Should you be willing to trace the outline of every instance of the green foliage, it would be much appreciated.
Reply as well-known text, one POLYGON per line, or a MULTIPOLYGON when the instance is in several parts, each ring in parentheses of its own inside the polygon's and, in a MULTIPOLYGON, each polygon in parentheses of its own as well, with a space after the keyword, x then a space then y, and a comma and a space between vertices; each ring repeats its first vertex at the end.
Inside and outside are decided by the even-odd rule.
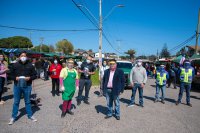
POLYGON ((49 46, 44 44, 36 46, 35 47, 31 49, 34 51, 39 52, 49 52, 49 46))
POLYGON ((131 49, 126 52, 124 53, 127 54, 130 56, 130 59, 134 59, 135 57, 136 51, 133 49, 131 49))
POLYGON ((30 39, 26 37, 20 36, 14 36, 12 37, 4 38, 0 39, 0 47, 5 48, 29 48, 33 47, 33 45, 30 39))
POLYGON ((65 54, 69 54, 73 52, 74 48, 72 44, 72 43, 65 39, 62 40, 56 43, 56 45, 57 51, 62 52, 65 54))

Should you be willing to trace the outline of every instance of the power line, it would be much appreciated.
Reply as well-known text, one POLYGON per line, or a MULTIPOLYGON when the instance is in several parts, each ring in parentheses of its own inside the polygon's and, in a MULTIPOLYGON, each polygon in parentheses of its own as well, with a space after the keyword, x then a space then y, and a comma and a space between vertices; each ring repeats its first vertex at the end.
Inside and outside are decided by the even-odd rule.
POLYGON ((195 34, 193 35, 189 38, 183 42, 173 48, 169 50, 170 52, 175 51, 180 48, 184 46, 189 42, 193 40, 195 38, 195 34))
POLYGON ((36 31, 51 32, 76 32, 91 31, 96 31, 99 29, 81 29, 75 30, 77 29, 69 30, 59 30, 55 29, 57 30, 53 29, 41 29, 27 28, 20 27, 10 26, 0 25, 1 28, 5 28, 14 29, 21 30, 32 31, 36 31))
MULTIPOLYGON (((91 20, 89 16, 82 10, 74 0, 72 0, 72 1, 77 8, 82 12, 85 17, 86 15, 86 17, 95 27, 99 29, 98 23, 94 20, 90 14, 89 14, 93 20, 91 20)), ((117 52, 121 54, 123 54, 123 53, 114 48, 114 47, 107 37, 106 34, 105 34, 103 29, 102 28, 103 36, 110 46, 117 52)))

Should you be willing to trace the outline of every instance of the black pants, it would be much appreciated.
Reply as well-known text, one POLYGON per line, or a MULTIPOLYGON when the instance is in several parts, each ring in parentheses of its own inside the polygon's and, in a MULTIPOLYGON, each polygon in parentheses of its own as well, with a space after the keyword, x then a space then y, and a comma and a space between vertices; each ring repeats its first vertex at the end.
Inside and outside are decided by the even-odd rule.
POLYGON ((82 97, 83 90, 85 87, 85 99, 83 100, 88 101, 89 97, 89 93, 92 83, 90 79, 80 79, 79 82, 79 89, 78 96, 77 100, 80 101, 81 101, 82 97))
POLYGON ((2 99, 3 90, 5 82, 5 78, 4 77, 0 77, 0 102, 2 99))
POLYGON ((47 69, 44 69, 44 78, 45 80, 49 80, 49 77, 47 69))
POLYGON ((55 95, 55 93, 59 94, 59 78, 52 78, 52 94, 55 95))
POLYGON ((176 88, 176 76, 172 76, 174 77, 170 77, 168 81, 168 87, 170 87, 173 82, 174 88, 176 88))

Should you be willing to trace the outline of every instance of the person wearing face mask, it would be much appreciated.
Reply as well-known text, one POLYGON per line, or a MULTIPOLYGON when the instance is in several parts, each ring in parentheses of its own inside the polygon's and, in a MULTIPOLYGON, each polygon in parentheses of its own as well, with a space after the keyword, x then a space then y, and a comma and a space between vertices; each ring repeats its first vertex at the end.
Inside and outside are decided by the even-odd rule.
POLYGON ((178 105, 182 102, 181 101, 183 95, 184 89, 186 92, 186 101, 188 106, 192 107, 192 104, 190 102, 190 96, 191 84, 195 74, 194 68, 192 67, 190 62, 189 60, 185 60, 182 68, 181 66, 180 69, 178 73, 180 77, 180 89, 177 102, 176 101, 176 105, 178 105))
POLYGON ((2 95, 5 82, 7 76, 6 71, 7 73, 8 69, 4 61, 4 56, 1 52, 0 54, 0 105, 1 105, 5 103, 2 99, 2 95))
POLYGON ((161 89, 162 94, 161 101, 164 105, 165 103, 165 94, 167 81, 169 78, 168 72, 165 70, 165 66, 164 65, 160 65, 160 70, 156 72, 156 77, 155 75, 156 83, 156 93, 154 103, 155 101, 155 103, 159 101, 159 93, 161 89))
POLYGON ((78 74, 76 70, 75 68, 74 70, 74 61, 71 59, 69 59, 68 62, 68 66, 62 69, 60 75, 60 84, 61 88, 60 89, 62 92, 62 101, 63 99, 62 111, 61 118, 65 117, 66 112, 67 113, 71 115, 75 114, 71 111, 71 109, 72 99, 74 95, 76 88, 78 88, 79 84, 78 78, 78 74))
POLYGON ((60 72, 62 68, 62 66, 58 63, 58 59, 55 58, 49 69, 51 80, 52 78, 52 96, 54 97, 56 93, 58 97, 59 95, 60 97, 59 90, 59 78, 60 72))
POLYGON ((105 70, 103 78, 103 90, 106 97, 108 111, 106 117, 105 115, 105 119, 111 118, 113 114, 113 101, 115 105, 115 116, 117 120, 120 120, 120 106, 119 97, 120 93, 123 93, 125 85, 125 79, 124 72, 120 69, 117 68, 116 60, 112 59, 114 60, 110 60, 109 65, 110 63, 110 69, 105 70))
POLYGON ((143 90, 145 85, 147 81, 147 75, 146 70, 142 65, 142 60, 138 59, 140 60, 137 60, 137 65, 134 67, 132 69, 130 73, 130 78, 131 86, 133 87, 132 92, 131 101, 129 105, 127 106, 130 107, 134 106, 135 102, 135 97, 137 89, 138 89, 139 93, 139 105, 142 107, 144 107, 143 102, 143 90))
POLYGON ((33 115, 30 102, 30 99, 32 87, 32 81, 37 78, 37 74, 34 67, 31 62, 27 59, 27 54, 26 52, 22 52, 19 57, 20 60, 16 63, 12 65, 14 66, 11 68, 11 79, 15 80, 14 81, 14 85, 13 90, 14 100, 12 113, 12 117, 10 120, 9 125, 12 125, 16 120, 19 108, 19 105, 22 94, 23 94, 25 103, 26 111, 28 118, 34 122, 38 121, 37 120, 33 115))
POLYGON ((88 100, 89 100, 89 92, 92 85, 91 76, 92 75, 96 74, 95 73, 95 67, 92 62, 92 57, 90 56, 88 56, 86 61, 81 64, 81 66, 78 70, 79 73, 81 73, 79 83, 79 90, 77 100, 77 105, 79 106, 81 104, 82 98, 82 93, 85 86, 85 94, 84 103, 88 105, 90 104, 88 100))
POLYGON ((103 78, 105 70, 109 69, 109 66, 108 66, 106 61, 104 61, 101 68, 100 67, 99 74, 100 88, 100 92, 99 97, 102 97, 103 95, 103 90, 102 85, 103 81, 102 83, 103 79, 103 78))

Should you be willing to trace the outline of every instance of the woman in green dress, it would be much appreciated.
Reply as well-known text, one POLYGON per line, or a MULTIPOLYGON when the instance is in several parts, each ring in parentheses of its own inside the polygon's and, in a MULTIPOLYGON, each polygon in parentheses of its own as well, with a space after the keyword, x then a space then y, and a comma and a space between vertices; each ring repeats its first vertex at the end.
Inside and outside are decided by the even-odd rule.
POLYGON ((77 84, 79 83, 78 80, 78 75, 77 71, 73 68, 74 66, 74 62, 71 58, 70 60, 69 58, 68 63, 67 67, 66 67, 61 70, 60 77, 60 83, 62 94, 63 105, 62 106, 62 111, 61 118, 63 118, 64 117, 66 113, 68 113, 72 115, 74 114, 71 110, 72 99, 74 95, 76 88, 76 87, 80 86, 77 84))

